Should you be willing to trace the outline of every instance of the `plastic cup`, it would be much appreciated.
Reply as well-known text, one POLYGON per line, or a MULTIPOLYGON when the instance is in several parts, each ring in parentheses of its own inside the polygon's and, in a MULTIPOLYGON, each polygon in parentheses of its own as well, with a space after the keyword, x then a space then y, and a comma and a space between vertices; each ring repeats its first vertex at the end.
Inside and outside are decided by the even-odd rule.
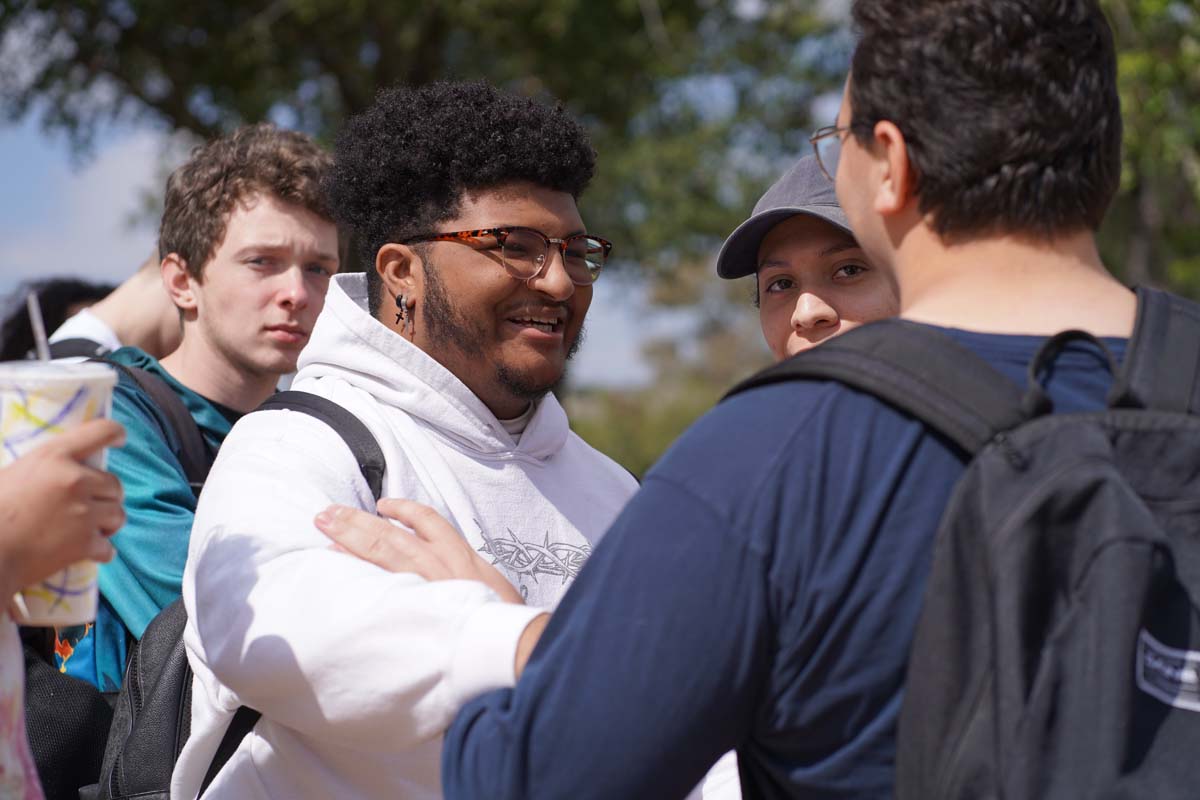
MULTIPOLYGON (((89 362, 82 363, 23 361, 0 363, 0 467, 7 466, 21 456, 63 432, 89 420, 110 415, 112 391, 117 379, 115 371, 107 365, 89 362)), ((98 563, 84 560, 68 566, 35 585, 22 589, 13 600, 18 624, 34 626, 59 626, 78 625, 94 621, 98 599, 98 563)), ((106 452, 102 450, 88 459, 88 464, 98 469, 104 469, 106 452)))

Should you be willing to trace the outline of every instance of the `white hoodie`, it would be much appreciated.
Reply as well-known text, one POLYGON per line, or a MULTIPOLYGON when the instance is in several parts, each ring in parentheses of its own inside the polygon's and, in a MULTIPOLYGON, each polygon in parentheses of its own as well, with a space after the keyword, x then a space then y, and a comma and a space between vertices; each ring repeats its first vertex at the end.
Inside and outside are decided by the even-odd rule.
POLYGON ((264 715, 207 791, 206 798, 439 798, 441 734, 463 702, 488 689, 512 685, 516 641, 530 618, 556 604, 592 548, 637 486, 630 474, 570 432, 564 411, 551 394, 541 400, 517 443, 483 404, 447 369, 367 314, 365 276, 343 274, 333 282, 292 388, 326 396, 355 413, 375 435, 387 459, 383 496, 415 499, 436 507, 522 591, 529 606, 503 604, 482 584, 460 581, 428 582, 412 574, 393 574, 337 551, 313 525, 313 516, 333 502, 374 511, 374 501, 346 445, 332 429, 305 414, 286 411, 255 412, 239 421, 225 440, 199 502, 182 586, 189 619, 184 639, 194 675, 192 733, 173 773, 172 798, 194 798, 218 744, 239 704, 258 709, 264 715))

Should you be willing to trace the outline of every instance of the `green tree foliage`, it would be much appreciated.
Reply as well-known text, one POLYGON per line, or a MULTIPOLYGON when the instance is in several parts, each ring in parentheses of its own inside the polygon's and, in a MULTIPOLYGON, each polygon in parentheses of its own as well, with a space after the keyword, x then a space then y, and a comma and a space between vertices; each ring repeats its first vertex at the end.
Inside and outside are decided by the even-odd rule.
POLYGON ((573 392, 564 400, 574 431, 595 447, 610 456, 640 479, 666 449, 695 420, 711 408, 721 395, 716 386, 709 382, 700 381, 684 383, 662 382, 656 390, 619 391, 587 390, 573 392))
POLYGON ((529 95, 559 98, 588 124, 601 157, 601 171, 584 207, 590 226, 617 241, 620 260, 670 272, 678 261, 707 253, 746 209, 781 158, 799 151, 812 93, 836 81, 844 56, 830 74, 820 46, 798 46, 830 28, 814 17, 811 0, 781 0, 754 10, 752 3, 694 2, 687 0, 461 0, 452 4, 413 0, 209 0, 203 3, 164 3, 159 0, 0 0, 0 111, 12 120, 36 110, 46 128, 67 132, 75 148, 85 153, 99 128, 113 119, 134 118, 206 138, 251 120, 272 119, 329 140, 346 116, 367 107, 380 87, 445 79, 483 78, 529 95))
POLYGON ((1194 0, 1102 0, 1116 34, 1119 56, 1119 77, 1125 127, 1122 189, 1102 232, 1101 241, 1106 260, 1132 283, 1148 282, 1167 286, 1200 299, 1200 14, 1194 0))
POLYGON ((724 301, 711 300, 694 307, 701 320, 694 323, 694 335, 680 340, 662 338, 647 343, 645 355, 652 367, 655 378, 650 386, 629 390, 576 389, 563 398, 574 430, 594 446, 608 454, 640 478, 676 438, 698 417, 711 408, 737 379, 747 376, 770 362, 767 351, 761 340, 757 319, 750 304, 750 290, 744 282, 722 284, 724 301))

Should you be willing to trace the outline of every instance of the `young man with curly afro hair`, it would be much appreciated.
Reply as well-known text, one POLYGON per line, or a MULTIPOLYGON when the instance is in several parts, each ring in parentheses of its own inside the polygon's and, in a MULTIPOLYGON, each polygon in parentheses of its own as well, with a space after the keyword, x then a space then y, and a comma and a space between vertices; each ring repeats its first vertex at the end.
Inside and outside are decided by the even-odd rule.
POLYGON ((531 620, 554 606, 637 485, 632 476, 573 434, 553 393, 580 338, 596 280, 611 249, 608 241, 587 231, 576 205, 594 170, 595 155, 583 127, 561 108, 475 83, 440 83, 381 92, 370 109, 349 121, 337 139, 327 197, 339 221, 352 231, 367 273, 336 277, 292 387, 339 402, 368 426, 386 457, 382 497, 419 499, 456 523, 468 547, 495 564, 506 579, 494 591, 474 581, 429 582, 412 574, 396 574, 333 549, 312 520, 331 504, 376 513, 376 503, 348 448, 330 427, 305 415, 271 410, 251 415, 227 438, 200 502, 183 590, 190 617, 185 639, 196 678, 191 738, 176 767, 172 796, 195 798, 213 753, 238 706, 259 710, 263 717, 216 776, 205 796, 249 798, 440 798, 441 733, 463 702, 486 690, 513 684, 522 636, 531 620))

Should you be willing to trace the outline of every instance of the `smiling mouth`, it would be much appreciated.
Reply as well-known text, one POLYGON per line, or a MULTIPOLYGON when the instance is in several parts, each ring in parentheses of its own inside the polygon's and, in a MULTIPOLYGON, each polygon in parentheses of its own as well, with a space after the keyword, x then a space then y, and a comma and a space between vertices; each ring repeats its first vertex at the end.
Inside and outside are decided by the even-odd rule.
POLYGON ((519 326, 533 328, 546 333, 556 333, 562 331, 563 321, 554 317, 532 316, 523 316, 519 317, 509 318, 509 321, 519 326))

